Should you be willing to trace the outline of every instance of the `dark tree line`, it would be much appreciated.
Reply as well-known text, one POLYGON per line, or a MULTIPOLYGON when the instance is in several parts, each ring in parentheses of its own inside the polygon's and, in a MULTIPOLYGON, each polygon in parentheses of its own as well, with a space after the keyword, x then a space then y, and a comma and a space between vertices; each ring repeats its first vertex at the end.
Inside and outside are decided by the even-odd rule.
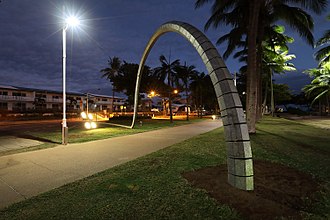
MULTIPOLYGON (((140 88, 140 93, 148 93, 151 91, 155 91, 162 97, 167 97, 171 101, 172 94, 175 89, 180 91, 181 94, 185 96, 187 105, 190 105, 195 108, 204 107, 205 109, 212 110, 218 109, 218 106, 214 90, 209 76, 203 73, 198 72, 194 65, 181 64, 180 60, 171 61, 164 56, 162 54, 159 59, 160 63, 159 67, 152 68, 148 66, 144 66, 143 71, 140 88)), ((134 63, 123 61, 117 57, 114 57, 109 59, 107 67, 101 70, 102 77, 107 78, 112 84, 114 97, 115 92, 123 92, 128 98, 128 104, 133 106, 137 74, 139 65, 134 63)), ((189 116, 187 113, 187 120, 189 116)))
POLYGON ((246 62, 247 66, 245 70, 246 78, 246 114, 247 122, 250 134, 256 133, 255 123, 261 118, 262 100, 262 86, 263 60, 264 46, 265 42, 272 43, 271 47, 275 48, 276 44, 283 42, 283 37, 276 32, 274 28, 278 23, 282 23, 296 32, 310 45, 314 46, 314 38, 312 33, 314 25, 313 18, 307 11, 319 14, 325 10, 328 3, 327 0, 254 0, 196 0, 195 6, 197 8, 212 2, 211 15, 205 25, 205 29, 212 27, 217 28, 224 24, 232 28, 229 32, 223 35, 218 39, 217 43, 222 43, 227 42, 227 49, 223 55, 226 59, 238 49, 243 49, 243 53, 236 55, 236 58, 244 58, 240 61, 246 62))

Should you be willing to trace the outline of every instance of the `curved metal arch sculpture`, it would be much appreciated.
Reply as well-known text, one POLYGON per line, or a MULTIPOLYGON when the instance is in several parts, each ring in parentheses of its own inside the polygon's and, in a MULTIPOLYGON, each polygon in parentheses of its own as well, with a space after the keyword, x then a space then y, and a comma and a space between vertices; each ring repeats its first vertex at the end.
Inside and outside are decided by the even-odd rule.
POLYGON ((216 94, 221 113, 221 117, 223 121, 227 151, 228 177, 228 182, 233 186, 245 190, 253 190, 254 186, 253 179, 253 171, 252 154, 247 126, 242 106, 236 87, 235 87, 231 76, 222 58, 219 54, 217 50, 204 34, 196 28, 189 24, 177 21, 172 21, 161 25, 148 42, 140 62, 137 77, 134 106, 134 113, 131 128, 133 128, 135 123, 137 112, 139 88, 140 86, 141 76, 145 62, 148 56, 150 51, 157 40, 160 36, 168 32, 175 32, 181 35, 191 43, 197 51, 205 64, 211 78, 216 94))

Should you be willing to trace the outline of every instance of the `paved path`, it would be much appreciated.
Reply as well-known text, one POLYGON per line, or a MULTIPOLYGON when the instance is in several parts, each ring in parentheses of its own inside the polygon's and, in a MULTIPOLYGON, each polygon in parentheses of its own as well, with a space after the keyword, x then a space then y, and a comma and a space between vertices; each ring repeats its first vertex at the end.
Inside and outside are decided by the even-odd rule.
POLYGON ((11 204, 19 201, 39 194, 88 176, 134 159, 182 141, 202 133, 207 132, 221 126, 221 121, 217 120, 209 120, 201 122, 195 123, 187 125, 141 133, 132 135, 84 143, 72 144, 65 146, 60 145, 53 148, 4 156, 0 157, 0 209, 11 204))
POLYGON ((0 136, 0 152, 6 152, 6 151, 18 149, 23 148, 40 145, 42 142, 34 140, 24 138, 20 138, 13 136, 0 136))

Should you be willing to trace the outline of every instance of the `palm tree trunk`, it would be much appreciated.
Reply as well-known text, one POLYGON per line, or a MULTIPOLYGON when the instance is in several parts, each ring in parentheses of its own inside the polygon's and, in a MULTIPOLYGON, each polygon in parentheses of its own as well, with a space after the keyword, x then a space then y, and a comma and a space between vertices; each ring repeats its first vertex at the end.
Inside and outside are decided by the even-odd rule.
POLYGON ((266 108, 268 95, 268 80, 266 80, 264 93, 264 97, 262 107, 263 105, 263 114, 267 113, 266 112, 266 108))
POLYGON ((327 111, 327 115, 329 115, 330 107, 329 96, 327 93, 326 97, 327 107, 326 113, 327 111))
POLYGON ((199 113, 199 117, 202 118, 203 116, 203 110, 202 106, 203 102, 203 98, 202 89, 200 89, 200 98, 199 113))
POLYGON ((185 87, 186 93, 186 112, 187 110, 186 115, 186 120, 189 121, 189 117, 188 102, 189 99, 188 94, 188 87, 186 83, 186 89, 185 87))
POLYGON ((114 111, 114 98, 115 94, 114 90, 114 86, 113 84, 112 91, 112 114, 114 111))
POLYGON ((198 91, 196 99, 197 106, 196 111, 197 109, 197 116, 199 119, 200 115, 200 105, 201 95, 200 88, 198 88, 197 91, 198 91))
MULTIPOLYGON (((258 100, 257 107, 257 121, 259 121, 262 117, 262 71, 262 61, 263 53, 262 40, 264 37, 264 33, 265 21, 262 19, 258 19, 258 34, 256 39, 257 49, 257 70, 256 72, 258 81, 257 100, 258 100)), ((264 17, 263 11, 259 9, 259 13, 258 13, 260 17, 264 17)), ((260 5, 259 7, 261 7, 261 2, 260 5)), ((260 1, 262 0, 258 0, 260 1)))
POLYGON ((173 116, 172 107, 171 92, 169 94, 169 105, 170 119, 170 123, 173 123, 173 116))
POLYGON ((163 99, 163 116, 165 117, 167 113, 166 106, 166 99, 163 99))
POLYGON ((170 90, 172 90, 171 83, 171 72, 169 68, 168 73, 168 84, 170 88, 169 97, 169 103, 170 119, 170 123, 173 123, 173 119, 172 106, 172 102, 171 98, 172 94, 171 96, 172 91, 170 90))
MULTIPOLYGON (((261 41, 259 40, 257 40, 257 61, 257 71, 256 71, 258 83, 257 86, 258 86, 257 89, 257 121, 261 120, 262 116, 262 79, 261 75, 262 69, 262 48, 261 41)), ((263 28, 262 25, 260 29, 259 27, 258 38, 261 39, 262 39, 263 32, 263 28)))
POLYGON ((274 96, 273 81, 272 72, 270 76, 271 90, 271 113, 274 118, 275 109, 274 96))
POLYGON ((258 66, 257 69, 257 98, 256 96, 257 102, 257 107, 256 120, 259 121, 262 117, 262 84, 260 70, 258 66))
POLYGON ((256 129, 255 124, 256 126, 257 112, 257 76, 256 72, 257 66, 257 43, 256 43, 258 27, 258 18, 260 7, 260 0, 253 0, 249 5, 250 16, 249 17, 248 40, 248 57, 247 80, 247 101, 246 99, 247 106, 246 110, 247 116, 247 122, 249 133, 252 134, 256 133, 256 129))

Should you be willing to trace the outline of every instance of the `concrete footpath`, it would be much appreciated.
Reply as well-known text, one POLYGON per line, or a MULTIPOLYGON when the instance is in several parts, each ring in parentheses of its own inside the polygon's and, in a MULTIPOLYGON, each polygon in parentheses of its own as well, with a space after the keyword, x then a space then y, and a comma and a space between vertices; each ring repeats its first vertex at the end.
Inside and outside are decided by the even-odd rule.
POLYGON ((34 140, 24 138, 20 138, 13 136, 0 136, 0 152, 6 152, 6 151, 18 149, 23 148, 40 145, 42 142, 34 140))
POLYGON ((220 120, 207 120, 202 122, 194 123, 187 125, 141 133, 132 135, 90 142, 74 144, 69 144, 65 146, 60 145, 53 148, 4 156, 0 157, 0 209, 14 203, 39 194, 91 175, 142 156, 190 138, 197 135, 210 131, 223 125, 220 120))

